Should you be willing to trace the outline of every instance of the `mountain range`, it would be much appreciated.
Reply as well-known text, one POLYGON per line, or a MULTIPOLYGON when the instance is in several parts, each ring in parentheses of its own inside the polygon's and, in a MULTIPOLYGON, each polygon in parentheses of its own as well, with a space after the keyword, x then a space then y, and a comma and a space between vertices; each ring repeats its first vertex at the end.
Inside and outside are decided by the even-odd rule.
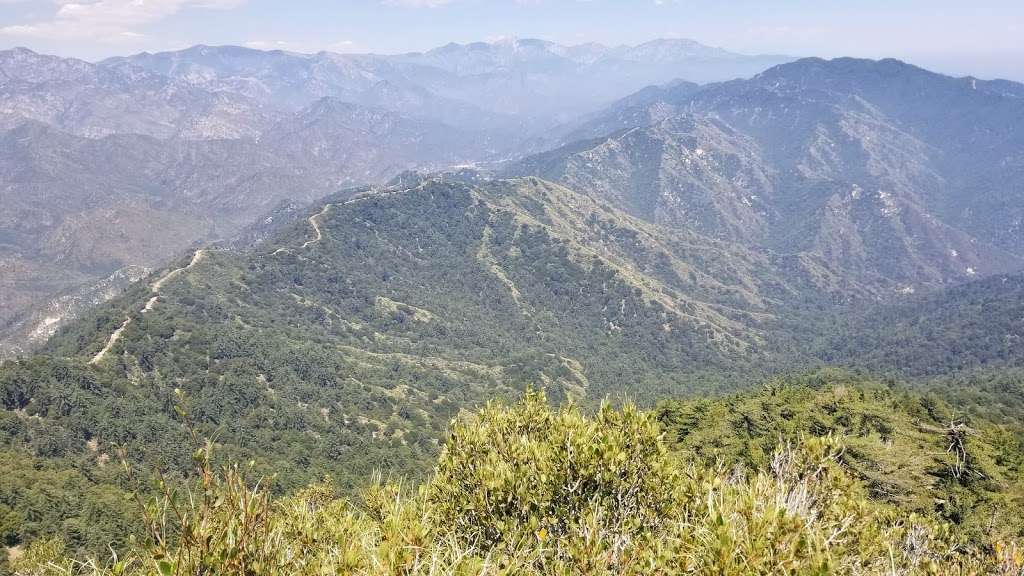
MULTIPOLYGON (((751 77, 701 85, 680 79, 649 87, 551 129, 518 152, 500 131, 535 121, 498 103, 476 123, 444 122, 443 116, 477 103, 420 84, 409 114, 358 101, 363 93, 398 94, 367 78, 427 67, 464 78, 531 71, 556 77, 631 53, 508 41, 493 45, 449 46, 429 53, 382 58, 205 48, 86 64, 16 50, 4 53, 8 129, 0 134, 2 193, 3 324, 9 351, 42 346, 42 355, 9 364, 5 411, 49 415, 58 399, 71 393, 92 413, 126 409, 170 435, 173 389, 198 399, 200 426, 232 424, 222 441, 232 455, 289 454, 276 465, 296 488, 313 472, 334 469, 339 453, 372 446, 355 467, 366 472, 395 449, 395 471, 411 472, 431 454, 449 418, 459 410, 537 382, 555 398, 595 399, 622 394, 647 403, 666 396, 722 391, 781 372, 833 363, 916 378, 1018 366, 1019 273, 1024 256, 1019 227, 1023 89, 1014 83, 948 78, 893 60, 806 59, 780 64, 751 77), (192 93, 244 102, 235 122, 202 120, 203 126, 250 126, 217 136, 186 130, 198 116, 167 112, 192 93), (318 464, 306 467, 284 443, 302 443, 318 464), (539 141, 562 144, 539 154, 524 153, 539 141), (54 107, 25 107, 46 91, 54 107), (101 121, 112 110, 122 110, 123 125, 101 121), (901 349, 903 338, 929 344, 901 349)), ((151 448, 140 430, 96 432, 86 422, 57 420, 30 431, 28 443, 59 437, 60 453, 74 453, 93 438, 151 448)), ((651 61, 675 61, 666 49, 646 46, 651 61)))
POLYGON ((772 68, 752 78, 702 86, 682 83, 642 91, 565 130, 570 143, 501 168, 504 174, 540 176, 606 199, 651 222, 698 231, 719 239, 817 260, 828 274, 888 291, 909 292, 1017 269, 1024 254, 1021 165, 1024 160, 1024 102, 1017 84, 945 77, 895 60, 806 59, 772 68))
POLYGON ((144 269, 154 268, 191 245, 226 239, 282 204, 304 203, 353 185, 381 183, 406 169, 433 169, 508 156, 558 119, 572 118, 652 82, 664 82, 689 71, 702 80, 751 74, 784 57, 745 57, 686 41, 663 40, 632 48, 567 47, 532 39, 448 46, 424 53, 393 56, 267 52, 235 47, 198 46, 177 52, 142 54, 95 63, 43 55, 21 48, 0 52, 0 199, 7 208, 0 216, 0 343, 0 355, 18 353, 40 343, 68 318, 144 269))
MULTIPOLYGON (((556 115, 538 112, 532 97, 549 102, 552 93, 514 96, 527 112, 504 109, 496 95, 473 91, 530 72, 529 90, 550 89, 543 78, 564 79, 604 66, 622 66, 624 83, 638 71, 635 61, 664 64, 665 76, 689 62, 722 59, 753 65, 753 61, 683 41, 649 43, 636 48, 566 47, 538 41, 506 41, 493 44, 450 45, 427 53, 388 57, 327 54, 308 55, 201 46, 178 52, 117 58, 94 64, 16 49, 0 54, 4 91, 0 198, 8 208, 0 217, 0 266, 4 271, 0 331, 7 356, 36 347, 63 323, 189 247, 231 240, 284 207, 298 207, 331 193, 363 184, 379 185, 407 170, 442 170, 461 165, 478 165, 483 175, 540 176, 658 226, 695 234, 799 271, 838 302, 888 299, 1017 270, 1024 258, 1022 211, 1024 87, 1011 82, 946 77, 895 60, 807 59, 780 64, 751 77, 702 85, 682 79, 647 87, 591 113, 582 104, 571 121, 554 124, 556 115), (531 136, 529 125, 550 127, 543 135, 531 136)), ((565 83, 590 94, 584 81, 565 83)))

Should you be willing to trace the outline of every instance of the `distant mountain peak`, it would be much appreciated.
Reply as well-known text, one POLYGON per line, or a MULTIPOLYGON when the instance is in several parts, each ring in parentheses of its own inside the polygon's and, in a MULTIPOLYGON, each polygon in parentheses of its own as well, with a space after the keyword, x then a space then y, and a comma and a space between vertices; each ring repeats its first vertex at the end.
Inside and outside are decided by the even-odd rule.
POLYGON ((6 50, 0 50, 0 54, 7 53, 18 55, 38 55, 40 54, 26 47, 21 46, 17 46, 6 50))
POLYGON ((918 74, 936 77, 943 77, 944 75, 929 71, 901 60, 893 58, 887 58, 878 60, 849 57, 841 57, 830 59, 815 57, 807 57, 774 66, 757 75, 757 78, 792 77, 855 77, 859 79, 869 75, 884 76, 892 76, 904 74, 918 74))
POLYGON ((1017 100, 1024 96, 1024 84, 1003 80, 980 80, 971 76, 958 78, 929 70, 895 58, 888 58, 877 60, 847 57, 830 59, 805 58, 771 67, 753 78, 756 84, 774 91, 810 89, 848 95, 871 96, 879 102, 889 102, 893 105, 904 105, 908 99, 914 99, 922 110, 938 111, 929 106, 920 106, 927 100, 938 106, 989 106, 1009 98, 1017 100))
POLYGON ((512 36, 485 41, 480 41, 463 44, 450 43, 423 53, 417 53, 406 55, 412 57, 450 57, 462 54, 500 54, 539 55, 559 57, 584 65, 591 64, 603 57, 610 56, 621 58, 631 61, 641 61, 650 62, 679 60, 689 58, 739 57, 740 55, 721 48, 709 46, 689 38, 659 38, 635 45, 621 45, 614 47, 596 42, 590 42, 575 44, 565 44, 534 38, 521 38, 512 36))
POLYGON ((723 48, 709 46, 692 39, 684 38, 658 38, 630 47, 634 49, 682 49, 698 51, 703 51, 726 52, 723 48))

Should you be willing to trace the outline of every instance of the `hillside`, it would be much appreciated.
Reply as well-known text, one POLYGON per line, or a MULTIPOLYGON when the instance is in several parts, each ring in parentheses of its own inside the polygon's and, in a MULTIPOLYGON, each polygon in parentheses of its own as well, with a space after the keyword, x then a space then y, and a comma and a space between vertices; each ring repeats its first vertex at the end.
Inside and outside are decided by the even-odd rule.
POLYGON ((295 109, 327 96, 445 122, 461 118, 460 128, 517 128, 512 138, 524 138, 523 128, 543 132, 554 119, 568 120, 601 107, 646 86, 665 83, 682 76, 697 83, 750 76, 793 58, 771 55, 747 56, 705 46, 691 40, 661 39, 635 46, 565 45, 531 38, 509 38, 493 42, 451 43, 424 52, 392 55, 331 53, 301 54, 283 51, 262 51, 233 46, 197 46, 173 52, 147 53, 107 60, 101 66, 131 64, 152 73, 208 90, 239 94, 276 108, 295 109))
POLYGON ((8 559, 32 574, 337 573, 714 574, 1022 574, 1024 528, 1024 242, 1024 155, 1024 85, 941 76, 895 60, 749 58, 684 40, 616 47, 505 39, 395 56, 296 53, 207 46, 89 63, 17 50, 0 51, 0 458, 0 576, 8 559), (113 551, 124 559, 93 567, 68 560, 113 551), (786 62, 743 80, 718 77, 770 63, 786 62), (718 83, 668 81, 673 70, 718 83), (558 147, 515 160, 509 157, 556 142, 558 147))
MULTIPOLYGON (((442 179, 423 179, 351 198, 333 197, 305 219, 258 246, 254 252, 205 251, 205 259, 183 276, 200 283, 166 282, 154 314, 142 317, 139 329, 160 320, 197 322, 215 308, 236 341, 248 326, 258 331, 281 317, 293 319, 295 341, 324 338, 326 344, 373 345, 374 352, 428 354, 438 351, 457 353, 459 360, 488 363, 498 357, 554 354, 569 366, 580 362, 598 397, 619 377, 638 379, 634 393, 642 393, 644 373, 657 367, 660 381, 695 374, 694 365, 706 370, 732 368, 760 355, 775 308, 806 294, 812 276, 782 280, 783 273, 771 258, 683 232, 668 232, 561 187, 533 179, 467 183, 442 179), (595 358, 620 358, 608 366, 633 366, 628 373, 603 373, 595 358), (657 355, 623 361, 638 349, 661 350, 657 355), (451 339, 474 346, 451 351, 451 339)), ((103 346, 115 322, 86 319, 48 343, 47 353, 89 358, 103 346)), ((139 286, 113 307, 106 307, 96 318, 124 310, 130 318, 149 301, 152 288, 139 286)), ((144 361, 181 361, 160 353, 180 353, 180 334, 170 349, 166 341, 144 361)), ((124 334, 128 355, 142 360, 143 350, 132 350, 141 339, 131 329, 124 334)))
POLYGON ((130 65, 99 66, 82 60, 39 54, 24 48, 0 50, 0 129, 10 129, 28 120, 45 124, 60 131, 80 137, 99 138, 115 134, 139 134, 161 139, 175 137, 193 140, 234 139, 256 136, 274 116, 257 102, 240 94, 211 91, 130 65))
POLYGON ((0 359, 28 353, 78 313, 120 292, 142 270, 158 268, 189 247, 225 239, 284 204, 303 204, 350 186, 382 183, 408 169, 432 170, 508 156, 523 141, 651 83, 667 82, 681 71, 748 76, 787 58, 741 56, 688 41, 660 41, 636 47, 566 46, 532 40, 449 46, 419 54, 389 55, 265 51, 232 46, 198 46, 171 52, 145 53, 93 62, 40 54, 23 47, 0 51, 0 201, 8 208, 0 218, 0 359))
POLYGON ((397 56, 297 54, 226 47, 203 47, 89 63, 40 55, 21 49, 0 52, 4 92, 0 200, 12 208, 0 217, 0 260, 5 288, 0 315, 0 356, 30 352, 63 323, 189 247, 227 239, 283 205, 301 205, 351 185, 380 184, 408 169, 442 170, 515 156, 512 151, 583 138, 520 161, 499 163, 503 176, 532 175, 555 181, 646 221, 754 251, 793 275, 789 283, 809 282, 838 301, 883 300, 1016 270, 1024 264, 1024 248, 1018 244, 1022 92, 1014 83, 950 78, 895 61, 806 59, 777 66, 751 78, 701 86, 684 81, 649 87, 589 115, 577 96, 612 99, 636 88, 641 76, 660 83, 686 63, 728 62, 743 67, 756 61, 686 42, 662 41, 635 47, 566 46, 525 40, 444 47, 427 53, 397 56), (523 112, 542 102, 578 108, 571 120, 565 111, 523 112), (602 84, 604 92, 588 90, 588 78, 602 84))
MULTIPOLYGON (((575 398, 590 404, 608 395, 648 401, 660 396, 735 387, 726 374, 756 374, 770 368, 756 363, 776 355, 769 330, 778 308, 814 296, 813 273, 780 267, 772 259, 692 234, 664 230, 558 186, 534 179, 470 182, 409 177, 400 184, 355 196, 335 196, 274 232, 254 248, 196 250, 59 331, 39 355, 0 367, 6 445, 35 467, 57 461, 57 470, 93 478, 103 487, 124 485, 110 461, 123 445, 130 460, 144 466, 157 462, 171 476, 188 470, 188 436, 174 410, 177 389, 185 394, 197 430, 217 438, 219 455, 238 461, 254 460, 260 473, 275 472, 278 489, 289 492, 328 472, 345 488, 362 482, 372 470, 420 478, 450 419, 463 409, 496 397, 510 397, 532 382, 547 389, 553 400, 575 398)), ((40 498, 24 537, 53 531, 54 524, 79 514, 40 498)), ((74 546, 96 548, 99 536, 61 530, 74 546)), ((120 525, 130 506, 110 507, 110 525, 120 525)))
POLYGON ((378 109, 324 99, 273 124, 259 140, 244 139, 199 141, 119 134, 96 139, 74 136, 36 122, 26 122, 0 134, 0 181, 4 182, 0 200, 7 208, 0 216, 0 264, 6 284, 0 315, 0 356, 32 350, 79 309, 62 305, 64 299, 91 301, 97 284, 124 287, 118 280, 138 268, 156 268, 195 244, 227 239, 285 202, 305 204, 324 195, 362 183, 380 183, 407 169, 444 167, 476 156, 486 144, 479 138, 439 123, 412 119, 378 109))
MULTIPOLYGON (((648 405, 666 397, 690 397, 737 390, 780 370, 814 363, 794 346, 836 328, 829 284, 820 284, 819 269, 647 222, 567 189, 535 178, 489 181, 467 173, 432 179, 408 173, 390 186, 333 196, 300 215, 289 209, 278 214, 281 223, 250 231, 263 242, 191 251, 170 267, 151 276, 58 332, 40 355, 0 366, 0 437, 11 461, 2 509, 19 527, 5 538, 15 543, 59 533, 70 550, 100 550, 111 540, 120 546, 138 514, 125 493, 129 478, 111 462, 122 455, 140 471, 159 469, 168 479, 180 479, 190 471, 191 433, 215 438, 217 463, 253 461, 252 474, 273 475, 275 491, 288 494, 328 474, 344 492, 365 484, 371 472, 423 479, 453 417, 492 398, 513 398, 530 383, 546 389, 551 400, 593 406, 603 398, 632 399, 648 405)), ((847 413, 833 411, 818 392, 792 392, 777 399, 718 400, 695 409, 707 433, 692 436, 696 456, 757 464, 779 434, 848 434, 852 472, 887 503, 923 513, 931 496, 994 506, 1011 482, 1008 460, 992 468, 997 444, 982 416, 970 427, 984 430, 984 482, 964 488, 943 484, 943 457, 908 460, 908 481, 877 486, 910 448, 900 442, 888 453, 877 452, 894 429, 907 432, 920 447, 941 442, 941 421, 954 411, 890 413, 896 396, 866 396, 847 413), (755 418, 744 432, 715 428, 746 419, 755 418), (806 417, 788 422, 788 407, 806 405, 806 417), (762 422, 755 415, 768 402, 776 402, 762 422)), ((994 397, 955 395, 977 415, 994 397)), ((1001 418, 1013 421, 1016 404, 1006 404, 1001 418)))
POLYGON ((814 256, 836 275, 875 285, 882 296, 937 287, 1020 268, 1024 254, 1019 229, 1024 100, 1001 84, 942 76, 895 60, 806 59, 772 68, 752 78, 698 87, 683 84, 641 92, 584 121, 570 134, 581 140, 503 168, 505 174, 541 176, 612 202, 649 221, 698 230, 713 237, 788 254, 814 256))
POLYGON ((826 361, 876 371, 923 377, 929 377, 1021 367, 1024 360, 1024 277, 1001 275, 900 302, 870 307, 847 317, 816 346, 816 354, 826 361))

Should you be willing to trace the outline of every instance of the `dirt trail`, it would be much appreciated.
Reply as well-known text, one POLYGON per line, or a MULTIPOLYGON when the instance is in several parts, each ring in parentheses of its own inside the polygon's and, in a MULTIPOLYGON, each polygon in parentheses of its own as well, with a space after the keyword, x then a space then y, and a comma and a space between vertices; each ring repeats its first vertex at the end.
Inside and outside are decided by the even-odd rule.
MULTIPOLYGON (((169 281, 195 266, 204 259, 208 251, 205 249, 198 249, 194 254, 190 262, 186 266, 172 270, 150 285, 150 290, 152 295, 140 312, 144 314, 152 310, 159 299, 159 292, 164 285, 169 281)), ((105 346, 89 361, 89 364, 96 364, 101 361, 119 340, 125 330, 131 322, 130 316, 110 335, 105 346)))
MULTIPOLYGON (((319 219, 326 215, 332 204, 326 204, 320 212, 309 217, 307 220, 315 233, 315 238, 308 240, 301 245, 301 249, 305 249, 319 242, 323 239, 323 233, 320 227, 319 219)), ((271 253, 272 256, 283 253, 294 254, 293 250, 286 247, 280 247, 271 253)), ((303 257, 299 256, 300 260, 303 257)))
POLYGON ((323 236, 321 229, 318 222, 318 219, 326 214, 331 207, 331 204, 326 204, 320 212, 309 217, 308 221, 316 233, 316 238, 306 241, 302 246, 304 249, 322 240, 323 236))
POLYGON ((161 288, 169 281, 195 266, 206 256, 208 250, 202 249, 198 249, 194 254, 189 264, 183 267, 170 271, 151 285, 151 290, 154 295, 158 294, 161 288))
POLYGON ((132 318, 126 318, 124 322, 110 335, 105 346, 89 361, 89 364, 96 364, 101 361, 110 350, 114 346, 130 323, 132 318))
MULTIPOLYGON (((324 205, 321 211, 309 217, 307 220, 315 233, 315 238, 308 240, 300 246, 304 249, 319 242, 323 239, 323 232, 320 226, 319 220, 327 214, 334 204, 329 203, 324 205)), ((362 196, 355 198, 351 198, 339 204, 343 206, 353 204, 364 201, 388 197, 407 192, 411 190, 401 190, 397 191, 384 192, 362 196)), ((275 255, 283 253, 294 253, 286 247, 280 247, 270 254, 275 255)), ((424 185, 422 184, 412 190, 414 191, 422 189, 424 185)))

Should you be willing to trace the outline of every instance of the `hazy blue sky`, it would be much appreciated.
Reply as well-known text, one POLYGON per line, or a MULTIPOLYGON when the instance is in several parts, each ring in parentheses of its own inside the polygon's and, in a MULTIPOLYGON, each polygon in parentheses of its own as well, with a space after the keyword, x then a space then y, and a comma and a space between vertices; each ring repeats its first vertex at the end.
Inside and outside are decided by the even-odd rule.
POLYGON ((543 38, 561 42, 638 43, 658 37, 684 37, 741 52, 828 56, 898 57, 953 72, 1024 79, 1024 0, 703 0, 90 0, 0 0, 0 47, 23 45, 39 51, 92 59, 131 52, 175 49, 198 43, 244 45, 300 51, 399 52, 423 50, 452 41, 463 42, 513 36, 543 38))

